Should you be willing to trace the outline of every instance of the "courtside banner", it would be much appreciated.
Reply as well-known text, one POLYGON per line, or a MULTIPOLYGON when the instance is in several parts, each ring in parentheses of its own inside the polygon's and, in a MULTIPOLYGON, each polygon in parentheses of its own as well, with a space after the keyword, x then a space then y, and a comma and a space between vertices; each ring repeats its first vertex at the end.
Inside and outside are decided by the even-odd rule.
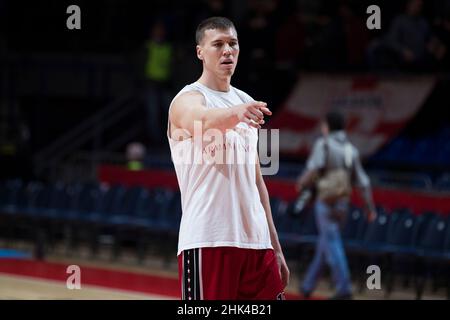
POLYGON ((359 150, 362 157, 370 156, 399 132, 417 112, 431 92, 436 82, 435 78, 427 76, 415 77, 401 77, 379 78, 372 76, 343 76, 321 75, 306 75, 301 77, 282 108, 270 123, 270 128, 280 129, 280 152, 286 155, 296 155, 303 156, 307 155, 314 141, 320 132, 320 121, 328 111, 337 109, 346 115, 349 137, 359 150))

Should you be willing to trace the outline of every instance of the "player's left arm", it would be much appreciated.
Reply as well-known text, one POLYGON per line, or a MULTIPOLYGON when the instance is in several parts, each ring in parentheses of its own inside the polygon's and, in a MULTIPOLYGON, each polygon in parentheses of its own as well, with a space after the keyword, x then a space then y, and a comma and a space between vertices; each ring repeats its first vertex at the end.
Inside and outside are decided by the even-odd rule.
POLYGON ((256 157, 256 183, 259 193, 261 202, 263 206, 265 211, 270 233, 271 241, 273 247, 276 255, 282 281, 284 287, 288 286, 290 272, 284 257, 275 226, 273 221, 271 209, 269 199, 269 195, 261 172, 258 154, 256 157))

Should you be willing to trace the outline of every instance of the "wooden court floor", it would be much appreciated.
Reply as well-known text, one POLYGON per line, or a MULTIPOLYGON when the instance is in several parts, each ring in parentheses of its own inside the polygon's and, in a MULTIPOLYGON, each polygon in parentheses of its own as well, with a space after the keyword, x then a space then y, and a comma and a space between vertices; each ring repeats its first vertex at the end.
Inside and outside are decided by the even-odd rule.
MULTIPOLYGON (((29 258, 0 257, 0 299, 31 299, 35 300, 48 299, 123 300, 155 300, 179 299, 178 293, 179 289, 177 274, 177 264, 176 257, 169 261, 164 261, 159 257, 150 255, 142 265, 137 264, 133 252, 125 252, 118 261, 111 261, 107 250, 103 251, 94 259, 90 258, 86 250, 81 249, 69 256, 63 251, 57 248, 43 261, 39 261, 29 258), (69 289, 66 284, 69 275, 66 270, 69 265, 76 265, 80 267, 81 275, 80 279, 81 289, 69 289)), ((299 299, 298 290, 299 278, 296 273, 292 272, 290 283, 286 291, 289 299, 299 299)), ((385 299, 384 290, 365 290, 364 292, 355 294, 355 299, 385 299)), ((333 292, 328 281, 321 280, 314 297, 320 299, 332 296, 333 292)), ((395 290, 389 299, 413 300, 415 296, 413 290, 395 290)), ((422 299, 442 300, 446 298, 444 291, 432 293, 428 289, 422 299)), ((30 244, 16 244, 13 246, 21 252, 30 252, 30 244)), ((296 270, 296 266, 291 266, 292 271, 296 270)))

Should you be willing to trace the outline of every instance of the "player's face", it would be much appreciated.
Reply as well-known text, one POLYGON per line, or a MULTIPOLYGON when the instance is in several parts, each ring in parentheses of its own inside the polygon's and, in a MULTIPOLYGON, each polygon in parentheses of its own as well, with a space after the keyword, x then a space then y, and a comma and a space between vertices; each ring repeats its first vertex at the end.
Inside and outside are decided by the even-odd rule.
POLYGON ((239 47, 236 30, 233 28, 225 30, 213 29, 205 30, 204 36, 201 44, 197 46, 197 55, 203 62, 204 68, 219 76, 229 76, 233 75, 235 69, 238 61, 239 47))

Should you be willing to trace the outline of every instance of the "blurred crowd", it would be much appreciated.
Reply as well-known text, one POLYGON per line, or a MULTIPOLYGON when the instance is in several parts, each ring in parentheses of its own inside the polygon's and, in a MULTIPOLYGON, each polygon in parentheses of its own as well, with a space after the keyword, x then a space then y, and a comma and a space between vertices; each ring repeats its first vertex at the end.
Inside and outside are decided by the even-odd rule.
MULTIPOLYGON (((24 12, 18 3, 2 0, 4 23, 10 27, 6 33, 7 41, 1 44, 13 50, 22 49, 52 50, 60 52, 65 50, 91 52, 130 52, 142 46, 151 29, 157 25, 170 43, 176 48, 194 44, 193 36, 195 28, 200 21, 209 16, 227 16, 235 22, 240 35, 243 59, 252 63, 246 67, 253 72, 291 71, 299 68, 308 70, 345 71, 376 69, 420 70, 431 71, 448 68, 448 54, 450 23, 450 0, 410 0, 394 1, 380 0, 376 1, 360 0, 262 0, 230 1, 220 0, 164 1, 158 0, 145 3, 130 3, 124 0, 88 2, 80 1, 82 20, 82 31, 76 35, 54 26, 50 21, 58 16, 64 5, 54 2, 50 5, 28 4, 29 13, 24 12), (381 10, 381 30, 369 30, 366 26, 366 21, 369 16, 366 12, 368 5, 378 5, 381 10), (46 17, 48 22, 37 25, 28 15, 46 17), (21 37, 34 32, 41 33, 36 37, 21 37)), ((250 73, 249 78, 256 76, 250 73)))
MULTIPOLYGON (((193 0, 189 1, 163 0, 133 3, 122 0, 92 2, 81 0, 82 30, 77 33, 53 26, 62 21, 65 13, 64 3, 52 2, 44 6, 38 3, 27 3, 28 10, 23 11, 20 2, 1 0, 3 23, 9 25, 0 43, 1 51, 24 52, 42 52, 122 54, 132 61, 141 84, 150 80, 159 88, 179 87, 192 79, 200 67, 195 55, 194 31, 199 22, 208 16, 226 16, 233 20, 238 30, 241 49, 240 63, 234 81, 255 96, 264 95, 272 105, 279 105, 291 88, 300 71, 345 72, 445 72, 450 70, 449 56, 450 34, 450 0, 404 0, 400 1, 338 0, 334 1, 326 0, 193 0), (369 30, 365 24, 370 15, 366 12, 368 7, 375 4, 381 8, 381 29, 369 30), (45 17, 45 23, 36 23, 36 17, 45 17), (277 79, 277 86, 272 86, 271 82, 263 79, 277 79)), ((161 93, 159 97, 153 94, 152 99, 165 99, 161 93)))
POLYGON ((275 113, 281 106, 303 72, 350 73, 365 72, 389 74, 447 74, 450 70, 450 0, 279 0, 159 0, 140 2, 121 0, 78 1, 81 11, 81 30, 67 30, 65 23, 67 3, 59 1, 26 2, 25 9, 22 1, 0 0, 0 59, 4 54, 18 57, 37 58, 41 53, 53 56, 66 55, 83 61, 83 57, 93 56, 106 60, 113 55, 125 60, 131 68, 137 87, 143 95, 141 100, 147 111, 143 117, 150 145, 164 144, 167 108, 173 95, 183 86, 198 79, 202 67, 195 54, 195 30, 199 22, 210 16, 227 16, 236 24, 241 49, 238 67, 232 83, 257 99, 264 99, 275 113), (381 29, 369 30, 365 24, 370 15, 366 12, 369 5, 378 5, 381 12, 381 29))

